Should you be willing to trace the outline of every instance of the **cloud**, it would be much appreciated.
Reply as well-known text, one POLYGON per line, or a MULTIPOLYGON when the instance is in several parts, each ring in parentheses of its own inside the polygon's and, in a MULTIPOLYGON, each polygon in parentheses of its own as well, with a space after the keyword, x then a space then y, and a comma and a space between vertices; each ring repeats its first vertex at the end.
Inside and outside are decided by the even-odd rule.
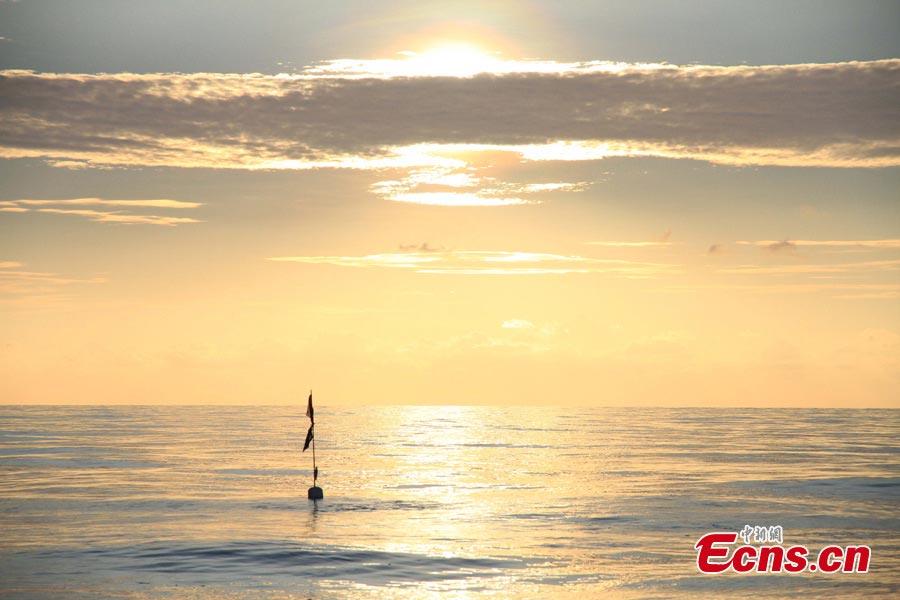
POLYGON ((834 295, 835 298, 850 299, 891 299, 900 298, 900 289, 889 290, 878 292, 843 294, 834 295))
POLYGON ((153 215, 142 215, 124 214, 92 210, 41 208, 37 212, 82 216, 97 222, 128 224, 141 224, 171 226, 187 223, 197 223, 201 221, 196 219, 184 217, 173 217, 153 215))
POLYGON ((833 292, 833 297, 844 299, 885 299, 900 298, 900 284, 841 284, 809 284, 810 287, 817 288, 813 291, 829 291, 833 292))
POLYGON ((186 209, 200 207, 202 203, 163 199, 124 200, 92 198, 80 198, 76 199, 53 199, 49 200, 27 199, 0 201, 0 211, 11 212, 29 212, 50 213, 81 216, 97 222, 128 224, 143 224, 169 226, 187 223, 197 223, 202 221, 187 217, 180 217, 137 214, 120 210, 105 211, 86 208, 69 208, 71 207, 92 206, 140 209, 147 208, 186 209), (55 208, 61 206, 65 208, 55 208))
POLYGON ((778 275, 801 274, 830 274, 853 273, 900 270, 900 260, 883 260, 879 261, 869 261, 849 263, 821 264, 800 264, 767 266, 753 265, 744 265, 719 269, 720 273, 735 274, 757 274, 778 275))
POLYGON ((878 239, 874 240, 796 240, 772 241, 768 240, 758 241, 738 241, 737 244, 755 246, 774 250, 785 249, 794 249, 802 247, 856 248, 887 249, 900 249, 900 239, 878 239))
POLYGON ((387 199, 399 202, 438 206, 504 206, 530 204, 531 202, 515 196, 499 196, 483 192, 475 193, 445 192, 426 192, 422 193, 396 193, 387 195, 387 199))
POLYGON ((58 206, 62 205, 97 206, 136 207, 171 208, 196 208, 203 205, 201 203, 164 199, 123 200, 92 198, 78 198, 76 199, 47 200, 25 199, 10 201, 12 204, 28 206, 58 206))
POLYGON ((417 252, 426 253, 445 252, 446 250, 443 246, 433 247, 427 241, 420 244, 402 244, 397 247, 402 252, 417 252))
POLYGON ((597 61, 561 63, 556 61, 526 60, 512 60, 480 54, 476 57, 449 53, 434 61, 428 52, 423 55, 413 52, 406 54, 407 59, 347 59, 329 60, 307 68, 305 73, 319 77, 335 77, 355 79, 379 78, 383 79, 417 77, 444 77, 470 78, 482 74, 581 74, 595 72, 617 73, 633 68, 648 70, 665 68, 669 65, 657 63, 632 64, 619 62, 597 61))
POLYGON ((667 230, 650 241, 593 241, 585 242, 586 245, 617 248, 641 248, 664 247, 672 246, 673 242, 670 241, 671 235, 671 230, 667 230))
POLYGON ((666 264, 594 258, 571 255, 563 255, 544 253, 504 251, 428 251, 379 254, 360 256, 302 256, 274 257, 267 259, 274 261, 362 268, 369 267, 408 269, 425 274, 486 275, 524 275, 547 274, 599 273, 628 278, 647 278, 678 274, 680 270, 675 266, 666 264))
POLYGON ((761 294, 804 294, 827 293, 833 298, 848 299, 887 299, 900 297, 900 284, 893 283, 883 284, 877 283, 823 282, 807 283, 780 283, 752 284, 739 284, 731 282, 714 284, 695 284, 691 286, 669 286, 669 291, 686 291, 695 292, 699 289, 705 289, 737 291, 761 294))
POLYGON ((471 170, 490 168, 490 159, 496 159, 497 153, 510 154, 519 154, 515 148, 484 147, 470 144, 464 148, 452 147, 431 148, 427 150, 435 159, 442 159, 427 167, 410 169, 407 174, 399 179, 376 182, 370 188, 374 193, 392 201, 445 206, 502 206, 540 203, 547 192, 581 192, 589 186, 590 182, 558 182, 516 183, 500 181, 496 177, 472 175, 471 170), (466 161, 457 157, 461 154, 466 154, 466 161))
MULTIPOLYGON (((900 270, 900 259, 869 260, 852 262, 837 262, 831 259, 834 255, 818 255, 819 260, 799 263, 799 254, 788 264, 771 264, 777 259, 769 258, 762 264, 743 264, 724 266, 714 269, 716 274, 728 277, 728 283, 721 283, 722 287, 756 293, 828 293, 832 298, 851 299, 888 299, 900 296, 900 286, 897 282, 897 274, 900 270), (749 284, 739 283, 733 276, 745 277, 754 282, 749 284)), ((900 240, 888 239, 868 240, 781 240, 736 241, 737 245, 759 248, 775 254, 793 253, 802 248, 853 248, 873 250, 892 250, 900 248, 900 240)), ((711 255, 724 253, 725 245, 716 243, 710 246, 707 253, 711 255)), ((712 284, 716 289, 719 284, 712 284)))
POLYGON ((774 253, 783 252, 792 252, 796 251, 797 247, 795 243, 788 240, 783 240, 781 241, 774 241, 762 246, 766 249, 774 253))
MULTIPOLYGON (((896 83, 900 74, 900 59, 867 62, 733 67, 654 65, 611 65, 607 63, 522 63, 467 77, 431 76, 396 76, 377 72, 376 64, 356 60, 353 69, 336 61, 294 76, 211 74, 41 74, 25 71, 0 71, 0 120, 0 157, 33 157, 107 165, 140 165, 229 168, 418 167, 430 165, 427 149, 463 143, 516 150, 524 160, 589 160, 611 156, 654 156, 701 159, 723 164, 865 167, 900 166, 900 121, 896 117, 896 83), (424 145, 415 157, 403 150, 424 145)), ((407 196, 407 200, 440 201, 440 197, 407 196)))
POLYGON ((23 269, 24 264, 16 261, 2 261, 0 265, 0 303, 27 306, 45 305, 59 302, 65 300, 62 290, 67 287, 79 284, 93 284, 107 282, 104 277, 95 277, 87 279, 62 275, 58 273, 37 271, 28 271, 23 269))
POLYGON ((590 241, 585 244, 590 245, 608 247, 638 248, 647 247, 660 247, 671 246, 673 243, 666 241, 644 241, 640 242, 634 241, 590 241))
POLYGON ((536 326, 531 322, 527 320, 521 319, 512 319, 502 322, 502 328, 507 329, 532 329, 536 326))

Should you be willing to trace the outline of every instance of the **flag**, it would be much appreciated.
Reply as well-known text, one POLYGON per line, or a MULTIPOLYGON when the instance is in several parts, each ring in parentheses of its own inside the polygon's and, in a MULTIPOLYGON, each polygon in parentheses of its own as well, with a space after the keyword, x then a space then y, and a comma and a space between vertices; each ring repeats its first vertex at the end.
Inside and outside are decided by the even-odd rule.
POLYGON ((308 400, 308 404, 306 412, 306 416, 310 418, 312 424, 314 421, 314 412, 312 400, 312 394, 311 391, 308 400))
POLYGON ((309 448, 308 447, 313 439, 314 433, 313 434, 314 425, 311 425, 308 430, 305 441, 302 452, 309 448))

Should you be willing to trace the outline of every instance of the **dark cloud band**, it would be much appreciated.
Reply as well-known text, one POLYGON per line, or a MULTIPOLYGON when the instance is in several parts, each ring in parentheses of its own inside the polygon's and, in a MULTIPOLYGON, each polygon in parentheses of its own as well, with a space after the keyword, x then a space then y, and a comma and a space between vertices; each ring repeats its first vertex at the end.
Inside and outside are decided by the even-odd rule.
POLYGON ((620 153, 696 158, 740 164, 788 164, 834 166, 891 166, 900 164, 900 59, 870 62, 752 67, 631 67, 614 70, 562 70, 557 73, 483 74, 471 77, 371 77, 185 74, 39 74, 23 71, 0 71, 0 155, 8 157, 42 156, 54 159, 141 165, 259 167, 283 161, 298 161, 295 166, 335 163, 348 157, 382 157, 392 148, 421 144, 538 145, 561 141, 614 144, 620 153))

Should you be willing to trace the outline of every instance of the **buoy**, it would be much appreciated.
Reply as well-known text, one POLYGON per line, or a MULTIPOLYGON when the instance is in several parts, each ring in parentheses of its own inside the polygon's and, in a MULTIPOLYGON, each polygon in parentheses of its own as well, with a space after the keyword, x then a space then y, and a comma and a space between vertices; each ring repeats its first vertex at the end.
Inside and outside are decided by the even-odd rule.
POLYGON ((310 390, 306 415, 309 418, 311 423, 304 443, 303 452, 312 444, 313 464, 313 481, 314 485, 308 489, 308 499, 313 500, 320 500, 324 498, 323 489, 317 486, 318 468, 316 464, 314 426, 314 412, 312 396, 312 391, 310 390))

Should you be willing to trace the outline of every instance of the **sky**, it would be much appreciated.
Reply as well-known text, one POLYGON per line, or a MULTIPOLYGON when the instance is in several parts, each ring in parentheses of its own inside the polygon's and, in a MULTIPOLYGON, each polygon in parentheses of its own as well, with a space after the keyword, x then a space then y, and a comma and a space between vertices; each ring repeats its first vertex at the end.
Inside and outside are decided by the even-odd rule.
POLYGON ((900 380, 900 5, 896 2, 557 1, 437 2, 174 1, 0 1, 0 402, 54 404, 279 404, 301 402, 311 387, 325 404, 534 404, 616 406, 899 407, 900 380))

